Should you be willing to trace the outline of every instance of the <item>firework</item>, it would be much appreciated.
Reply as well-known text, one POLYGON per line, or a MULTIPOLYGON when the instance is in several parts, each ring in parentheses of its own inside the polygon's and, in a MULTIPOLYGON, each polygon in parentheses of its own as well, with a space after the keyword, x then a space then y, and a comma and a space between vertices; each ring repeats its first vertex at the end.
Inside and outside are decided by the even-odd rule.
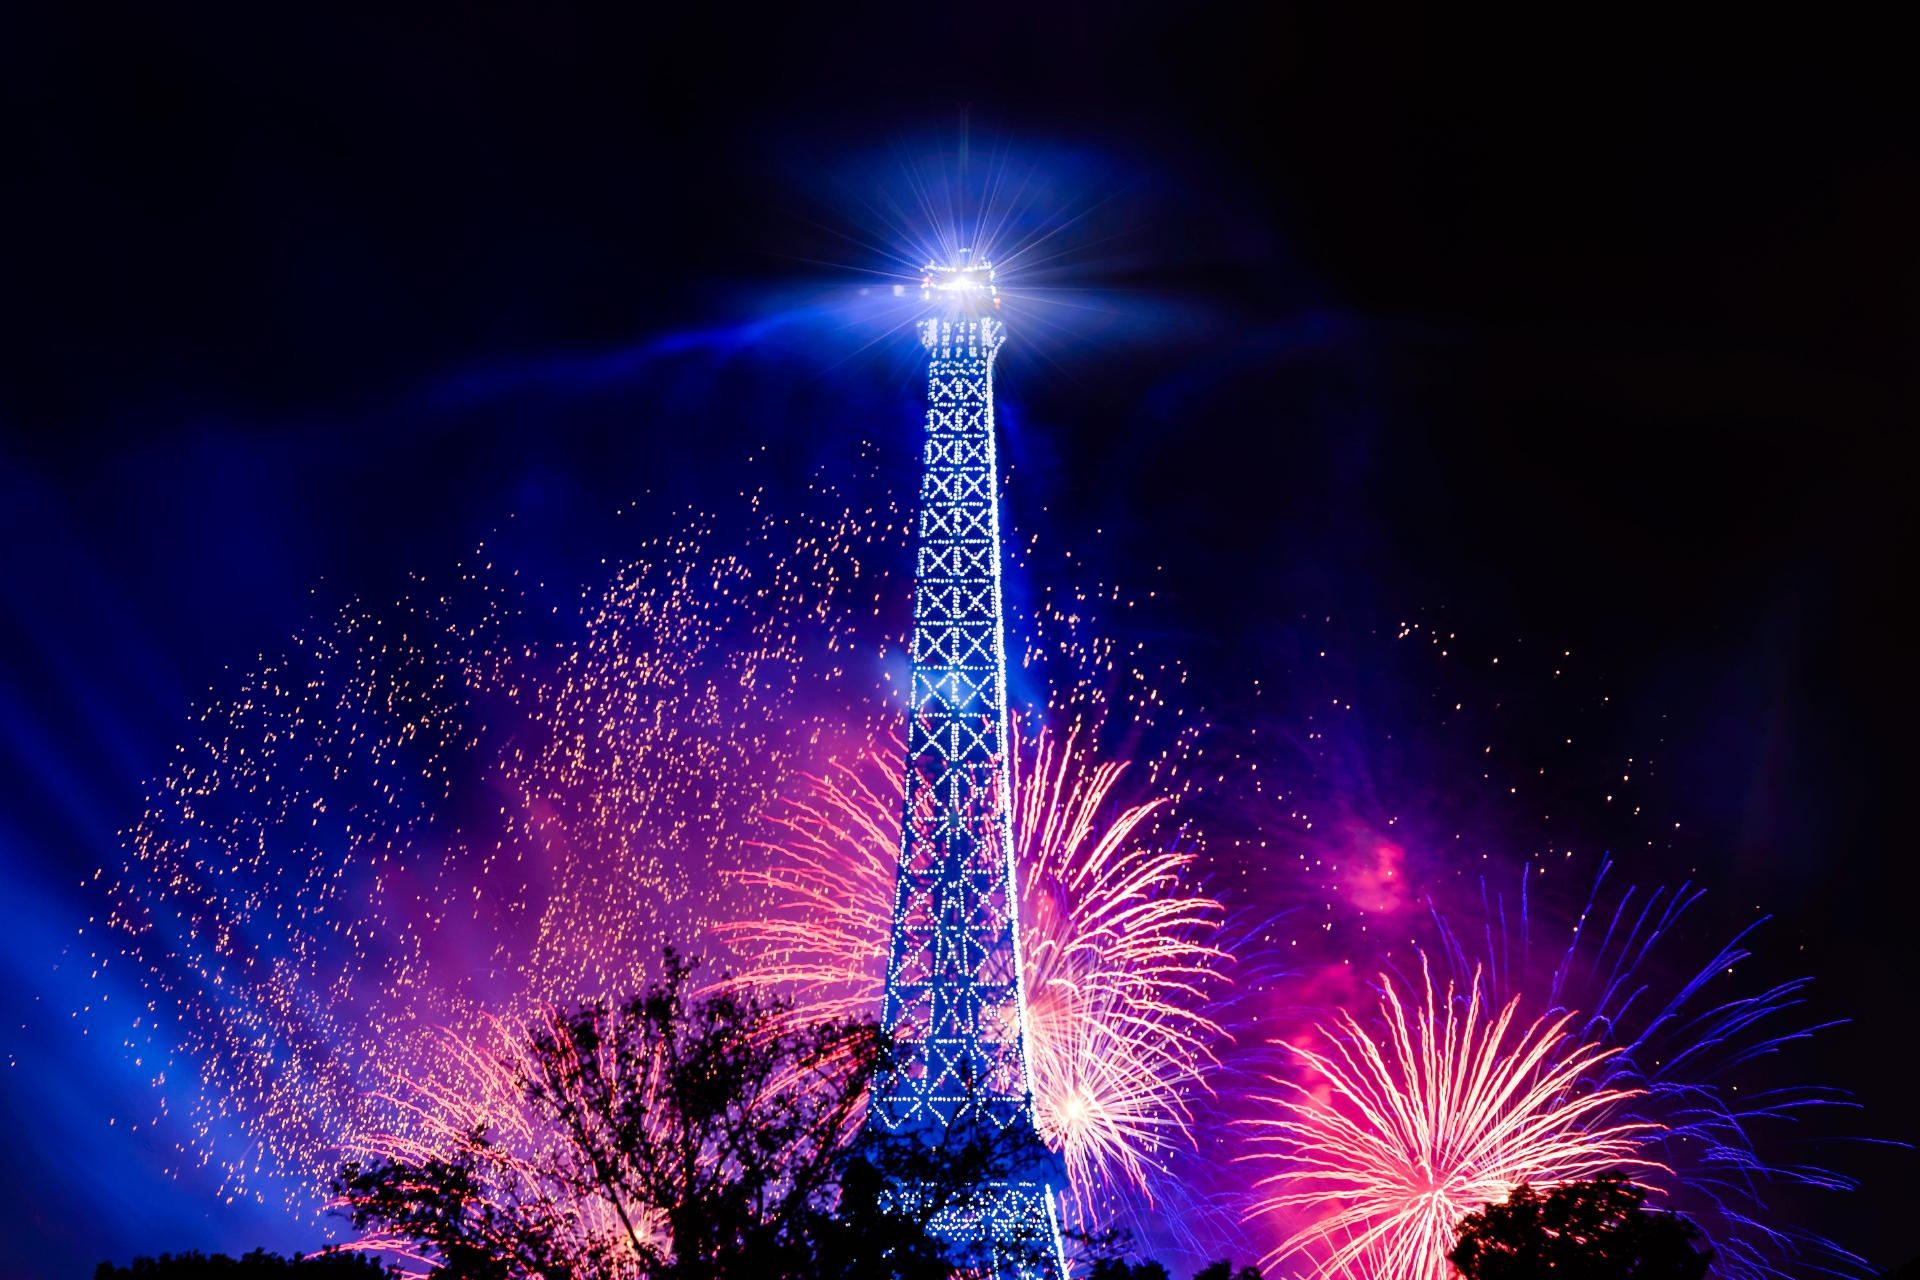
MULTIPOLYGON (((1811 979, 1794 978, 1755 990, 1739 990, 1737 972, 1755 958, 1749 943, 1767 921, 1758 919, 1674 981, 1662 977, 1659 949, 1705 892, 1690 885, 1646 891, 1629 885, 1609 904, 1603 891, 1613 865, 1603 862, 1557 956, 1550 953, 1543 980, 1535 976, 1529 940, 1538 908, 1521 879, 1516 940, 1503 928, 1488 929, 1484 961, 1475 958, 1445 912, 1433 910, 1437 935, 1456 970, 1504 956, 1495 984, 1517 992, 1538 991, 1547 1009, 1574 1014, 1575 1037, 1608 1049, 1583 1072, 1581 1088, 1630 1093, 1624 1113, 1652 1127, 1639 1146, 1658 1169, 1646 1177, 1668 1204, 1699 1224, 1716 1251, 1716 1268, 1731 1280, 1780 1280, 1813 1269, 1842 1276, 1871 1274, 1871 1264, 1829 1240, 1791 1226, 1771 1197, 1785 1188, 1852 1191, 1855 1181, 1807 1159, 1782 1158, 1783 1140, 1821 1112, 1855 1105, 1838 1089, 1782 1083, 1761 1073, 1761 1065, 1832 1024, 1809 1024, 1799 1016, 1811 979)), ((1506 915, 1498 904, 1486 913, 1491 921, 1506 915)))
POLYGON ((1617 1053, 1569 1036, 1570 1013, 1518 1026, 1518 998, 1493 1012, 1477 973, 1462 993, 1450 984, 1439 998, 1424 966, 1418 999, 1407 1001, 1392 978, 1381 977, 1378 1026, 1367 1027, 1345 1012, 1318 1027, 1317 1044, 1284 1044, 1310 1081, 1277 1078, 1278 1091, 1254 1097, 1264 1113, 1247 1121, 1255 1161, 1273 1168, 1257 1182, 1260 1210, 1309 1219, 1274 1250, 1268 1263, 1297 1255, 1310 1260, 1315 1276, 1376 1280, 1444 1280, 1459 1219, 1524 1182, 1547 1187, 1616 1168, 1641 1169, 1652 1165, 1639 1151, 1657 1126, 1622 1115, 1635 1090, 1585 1087, 1584 1078, 1617 1053))
MULTIPOLYGON (((1382 957, 1395 976, 1372 994, 1355 994, 1348 965, 1329 965, 1286 984, 1293 1012, 1312 1011, 1277 1063, 1243 1091, 1264 1110, 1249 1116, 1245 1100, 1232 1107, 1266 1177, 1261 1204, 1288 1251, 1329 1275, 1426 1275, 1390 1269, 1386 1256, 1340 1255, 1367 1227, 1393 1223, 1391 1187, 1419 1189, 1430 1165, 1410 1130, 1388 1135, 1379 1098, 1426 1097, 1429 1048, 1450 1051, 1446 1024, 1479 1006, 1538 1016, 1535 1031, 1558 1036, 1526 1080, 1560 1080, 1553 1106, 1592 1107, 1590 1115, 1556 1110, 1581 1136, 1617 1136, 1627 1145, 1619 1160, 1662 1204, 1697 1223, 1716 1252, 1716 1270, 1734 1280, 1780 1280, 1813 1269, 1839 1275, 1871 1274, 1868 1263, 1832 1242, 1793 1226, 1781 1195, 1795 1188, 1848 1191, 1854 1182, 1791 1150, 1789 1142, 1816 1143, 1826 1136, 1804 1123, 1823 1110, 1853 1105, 1835 1089, 1784 1084, 1777 1079, 1779 1055, 1821 1028, 1795 1016, 1807 997, 1805 978, 1743 991, 1736 976, 1749 963, 1756 921, 1694 968, 1667 976, 1659 952, 1702 893, 1692 887, 1602 894, 1611 866, 1604 864, 1560 945, 1544 946, 1551 916, 1522 875, 1514 901, 1487 891, 1477 909, 1427 902, 1429 943, 1416 945, 1417 970, 1382 957), (1378 1140, 1360 1151, 1310 1146, 1310 1132, 1327 1138, 1342 1115, 1378 1140), (1336 1195, 1326 1176, 1340 1159, 1375 1201, 1336 1195), (1427 956, 1451 975, 1450 999, 1434 1007, 1427 956), (1329 1007, 1357 1011, 1330 1019, 1317 1013, 1329 1007), (1403 998, 1409 988, 1426 992, 1426 1000, 1403 998)), ((1548 1183, 1571 1174, 1536 1173, 1515 1179, 1490 1165, 1485 1181, 1436 1206, 1429 1228, 1428 1266, 1447 1251, 1460 1213, 1501 1197, 1514 1180, 1548 1183)), ((1508 1026, 1508 1058, 1536 1041, 1508 1026)), ((1487 1112, 1475 1122, 1506 1124, 1504 1114, 1487 1112)), ((1498 1048, 1497 1037, 1481 1037, 1482 1052, 1498 1048)), ((1404 1215, 1391 1230, 1414 1229, 1404 1215)))
MULTIPOLYGON (((1223 1030, 1204 1011, 1225 984, 1228 955, 1217 941, 1223 908, 1194 885, 1195 851, 1162 821, 1170 804, 1164 794, 1127 802, 1118 794, 1127 764, 1096 761, 1083 744, 1083 729, 1024 731, 1017 717, 1013 736, 1012 807, 1027 1024, 1037 1123, 1048 1142, 1064 1156, 1076 1197, 1085 1202, 1120 1183, 1151 1192, 1149 1176, 1189 1134, 1192 1096, 1203 1087, 1223 1030)), ((806 1016, 874 1016, 882 996, 903 803, 899 744, 884 738, 807 780, 771 818, 778 838, 765 841, 766 865, 726 873, 763 894, 763 912, 720 926, 748 961, 743 977, 791 992, 806 1016)))

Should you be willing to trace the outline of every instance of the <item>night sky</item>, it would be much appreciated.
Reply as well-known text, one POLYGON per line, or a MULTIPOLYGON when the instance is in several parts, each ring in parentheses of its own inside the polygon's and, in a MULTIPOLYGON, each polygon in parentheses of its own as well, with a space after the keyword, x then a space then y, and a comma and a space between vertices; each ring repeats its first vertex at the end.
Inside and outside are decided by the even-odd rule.
MULTIPOLYGON (((1188 664, 1221 720, 1303 617, 1367 636, 1412 616, 1505 644, 1572 651, 1619 701, 1634 740, 1660 742, 1660 801, 1687 833, 1678 855, 1741 921, 1759 906, 1837 1027, 1807 1051, 1818 1072, 1865 1104, 1850 1132, 1916 1141, 1913 752, 1911 433, 1920 215, 1911 45, 1861 21, 1530 10, 1521 18, 1284 5, 1247 28, 1201 6, 988 7, 596 14, 557 6, 378 12, 21 6, 0 17, 0 566, 0 894, 8 937, 0 956, 0 1114, 13 1147, 0 1169, 6 1275, 74 1276, 141 1251, 308 1243, 270 1208, 225 1205, 110 1118, 137 1110, 144 1077, 73 1015, 98 989, 66 946, 99 904, 80 883, 109 862, 198 697, 350 596, 382 601, 508 521, 553 579, 576 582, 623 547, 607 516, 625 503, 712 502, 739 489, 739 460, 766 444, 776 487, 835 461, 858 434, 911 450, 912 401, 847 391, 912 363, 830 323, 755 337, 785 307, 869 282, 877 205, 934 155, 1005 166, 1073 216, 1049 279, 1116 317, 1011 346, 1001 373, 1015 516, 1088 548, 1098 573, 1161 591, 1153 638, 1188 664), (761 347, 716 372, 663 366, 679 340, 761 347)), ((1917 1253, 1906 1209, 1920 1176, 1912 1151, 1866 1146, 1833 1158, 1866 1182, 1860 1194, 1809 1210, 1823 1230, 1889 1267, 1917 1253)))

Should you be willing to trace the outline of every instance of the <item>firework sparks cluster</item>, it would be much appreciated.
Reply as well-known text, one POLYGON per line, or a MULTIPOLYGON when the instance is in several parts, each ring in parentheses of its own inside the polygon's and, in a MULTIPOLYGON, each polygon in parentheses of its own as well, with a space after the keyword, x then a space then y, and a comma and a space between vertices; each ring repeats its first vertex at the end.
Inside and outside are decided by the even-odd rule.
MULTIPOLYGON (((679 533, 646 540, 578 600, 559 603, 485 547, 447 581, 380 611, 352 605, 208 702, 127 838, 124 864, 101 872, 106 926, 91 936, 96 973, 134 968, 145 1002, 116 1026, 154 1084, 155 1122, 177 1126, 180 1161, 219 1170, 228 1196, 279 1197, 305 1213, 342 1159, 446 1154, 483 1127, 502 1197, 538 1138, 517 1089, 526 1028, 556 1008, 643 988, 665 942, 705 939, 740 976, 773 987, 807 1016, 873 1018, 880 1009, 903 803, 900 728, 911 526, 900 503, 857 505, 821 487, 796 511, 773 516, 751 491, 736 522, 690 516, 679 533)), ((1744 936, 1671 983, 1656 948, 1699 892, 1624 893, 1553 915, 1527 882, 1582 861, 1556 846, 1524 863, 1515 920, 1477 889, 1522 860, 1489 861, 1495 818, 1389 808, 1390 779, 1342 764, 1353 705, 1337 696, 1295 725, 1227 739, 1180 701, 1185 672, 1101 631, 1097 616, 1131 603, 1116 587, 1048 582, 1011 630, 1017 689, 1011 803, 1036 1120, 1069 1169, 1075 1220, 1143 1223, 1157 1244, 1254 1250, 1273 1268, 1321 1277, 1438 1277, 1458 1217, 1512 1189, 1623 1169, 1705 1227, 1729 1277, 1779 1276, 1806 1257, 1843 1272, 1862 1263, 1768 1220, 1770 1185, 1845 1186, 1810 1163, 1766 1160, 1766 1128, 1839 1101, 1821 1090, 1734 1087, 1798 1035, 1803 982, 1724 996, 1711 989, 1748 958, 1744 936), (1567 925, 1565 948, 1543 965, 1524 960, 1551 923, 1567 925)), ((1410 626, 1401 634, 1445 657, 1458 639, 1410 626)), ((1506 780, 1476 756, 1489 790, 1506 780)))
POLYGON ((356 605, 295 643, 291 659, 263 664, 205 709, 126 840, 126 862, 98 876, 109 905, 93 956, 97 968, 132 965, 146 1000, 124 1031, 127 1052, 153 1075, 157 1115, 184 1111, 180 1158, 222 1171, 228 1196, 279 1192, 299 1204, 362 1134, 403 1131, 412 1118, 394 1103, 396 1081, 431 1090, 465 1069, 444 1054, 446 1029, 483 1038, 489 1017, 513 1022, 545 1007, 642 987, 663 944, 703 926, 718 911, 718 881, 702 872, 752 833, 751 817, 808 758, 824 722, 803 704, 831 700, 847 675, 847 620, 880 607, 854 549, 900 529, 897 512, 837 510, 825 521, 761 519, 723 551, 709 522, 648 543, 585 599, 575 625, 555 628, 485 549, 441 591, 402 601, 386 618, 356 605))

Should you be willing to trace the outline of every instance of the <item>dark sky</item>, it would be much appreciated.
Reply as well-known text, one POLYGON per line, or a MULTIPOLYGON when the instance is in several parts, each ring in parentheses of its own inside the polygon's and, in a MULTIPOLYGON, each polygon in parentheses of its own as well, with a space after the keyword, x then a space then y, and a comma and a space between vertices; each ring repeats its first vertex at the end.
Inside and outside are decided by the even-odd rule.
MULTIPOLYGON (((862 265, 827 224, 899 154, 960 136, 1029 157, 1071 157, 1087 219, 1076 288, 1108 288, 1194 318, 1010 369, 1017 459, 1052 490, 1060 523, 1116 527, 1109 572, 1152 558, 1175 584, 1194 661, 1252 672, 1279 618, 1437 611, 1491 633, 1573 646, 1668 737, 1667 803, 1690 816, 1707 875, 1778 912, 1849 1027, 1827 1038, 1819 1065, 1869 1106, 1860 1131, 1913 1141, 1914 869, 1907 813, 1913 750, 1910 472, 1920 184, 1909 44, 1861 19, 1527 11, 1524 17, 1280 5, 1250 26, 1210 6, 1103 5, 675 10, 470 7, 459 12, 15 6, 0 24, 0 496, 6 592, 0 611, 0 844, 9 883, 4 1116, 25 1157, 2 1173, 8 1274, 78 1275, 101 1254, 274 1239, 267 1217, 220 1209, 105 1120, 132 1084, 64 1021, 80 985, 52 965, 92 905, 77 884, 111 854, 196 696, 346 594, 390 597, 406 570, 443 564, 512 512, 537 520, 558 564, 589 552, 604 512, 639 492, 731 492, 731 460, 769 438, 805 466, 818 409, 759 390, 753 413, 689 405, 617 417, 590 396, 475 415, 444 408, 473 381, 594 359, 681 329, 740 324, 770 291, 862 265)), ((1864 1153, 1865 1192, 1824 1224, 1887 1265, 1910 1255, 1911 1156, 1864 1153)))

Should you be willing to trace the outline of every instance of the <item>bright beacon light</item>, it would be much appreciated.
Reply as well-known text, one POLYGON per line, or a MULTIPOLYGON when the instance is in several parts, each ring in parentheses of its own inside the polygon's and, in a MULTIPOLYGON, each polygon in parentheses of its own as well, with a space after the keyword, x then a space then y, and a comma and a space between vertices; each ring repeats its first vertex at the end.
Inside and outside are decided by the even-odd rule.
POLYGON ((1000 302, 993 265, 990 261, 969 261, 972 250, 961 250, 961 261, 946 266, 931 261, 923 268, 922 285, 922 300, 944 303, 957 309, 974 310, 988 306, 998 307, 1000 302))

